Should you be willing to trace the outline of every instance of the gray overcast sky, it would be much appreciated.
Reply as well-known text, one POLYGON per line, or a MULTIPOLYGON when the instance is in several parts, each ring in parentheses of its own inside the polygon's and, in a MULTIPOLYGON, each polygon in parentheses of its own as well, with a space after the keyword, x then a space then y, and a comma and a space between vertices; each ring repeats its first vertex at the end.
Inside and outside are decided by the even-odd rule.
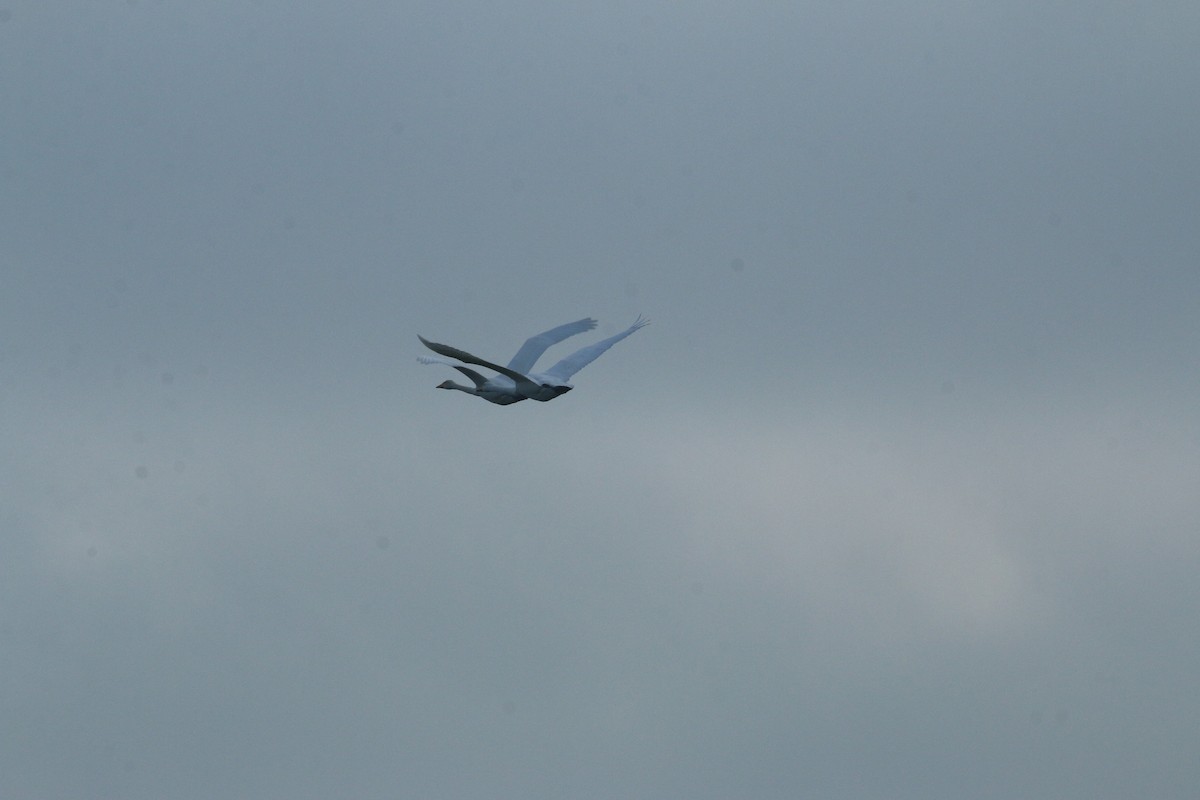
POLYGON ((0 2, 0 783, 3 798, 1087 798, 1193 798, 1200 783, 1200 424, 1196 354, 1200 349, 1200 7, 1193 2, 492 2, 0 2), (434 388, 451 370, 416 364, 418 333, 504 362, 529 334, 591 314, 602 321, 578 346, 623 329, 641 312, 655 321, 575 377, 576 391, 553 402, 500 407, 434 388))

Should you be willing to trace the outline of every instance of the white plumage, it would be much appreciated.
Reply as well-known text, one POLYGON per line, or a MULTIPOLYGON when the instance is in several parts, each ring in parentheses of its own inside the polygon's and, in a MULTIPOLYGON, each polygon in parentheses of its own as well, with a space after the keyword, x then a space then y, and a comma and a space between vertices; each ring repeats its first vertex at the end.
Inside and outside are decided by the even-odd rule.
POLYGON ((594 329, 597 323, 591 317, 564 324, 529 338, 505 367, 486 361, 462 350, 418 337, 426 347, 445 358, 421 356, 416 360, 424 364, 443 364, 453 367, 470 379, 475 386, 466 386, 447 379, 436 388, 459 390, 503 406, 527 399, 548 401, 571 390, 570 378, 616 343, 649 323, 640 315, 632 326, 618 334, 581 349, 561 360, 544 372, 534 373, 530 371, 538 360, 549 347, 579 333, 594 329), (462 364, 470 364, 487 368, 500 374, 489 378, 462 364))

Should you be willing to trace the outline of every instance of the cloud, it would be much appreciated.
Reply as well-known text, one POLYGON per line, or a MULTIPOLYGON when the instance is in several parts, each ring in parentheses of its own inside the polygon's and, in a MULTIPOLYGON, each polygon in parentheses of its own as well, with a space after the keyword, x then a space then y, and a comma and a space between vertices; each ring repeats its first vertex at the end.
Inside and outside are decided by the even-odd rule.
MULTIPOLYGON (((535 751, 598 780, 605 758, 631 765, 626 785, 699 786, 656 761, 672 753, 680 769, 702 775, 714 764, 755 762, 774 776, 824 775, 819 754, 796 760, 805 741, 826 757, 882 747, 899 735, 871 709, 883 690, 895 715, 926 713, 951 725, 961 702, 999 722, 988 738, 1001 750, 1026 726, 1100 725, 1108 751, 1145 748, 1092 710, 1113 680, 1137 697, 1151 678, 1176 687, 1181 677, 1142 650, 1190 658, 1169 642, 1195 633, 1192 618, 1170 609, 1192 579, 1196 437, 1185 409, 1168 397, 1086 403, 1044 402, 938 417, 878 408, 811 408, 800 418, 785 404, 715 414, 701 407, 598 406, 586 393, 517 414, 428 391, 400 405, 345 395, 273 401, 253 391, 227 398, 200 391, 151 412, 129 410, 123 386, 47 413, 31 401, 21 407, 9 442, 25 467, 5 473, 13 502, 4 579, 11 698, 23 698, 11 727, 53 760, 78 751, 86 767, 58 785, 80 787, 99 774, 120 785, 149 787, 202 763, 222 764, 236 782, 310 775, 328 789, 338 778, 325 770, 359 769, 368 783, 396 774, 374 760, 399 757, 423 786, 455 759, 508 774, 512 786, 536 786, 535 751), (753 756, 741 742, 789 742, 753 756), (954 700, 936 687, 950 683, 967 693, 954 700), (78 735, 52 720, 74 717, 78 735), (1057 689, 1073 672, 1082 683, 1057 689)), ((942 734, 919 728, 908 752, 931 769, 951 769, 928 750, 942 734)))

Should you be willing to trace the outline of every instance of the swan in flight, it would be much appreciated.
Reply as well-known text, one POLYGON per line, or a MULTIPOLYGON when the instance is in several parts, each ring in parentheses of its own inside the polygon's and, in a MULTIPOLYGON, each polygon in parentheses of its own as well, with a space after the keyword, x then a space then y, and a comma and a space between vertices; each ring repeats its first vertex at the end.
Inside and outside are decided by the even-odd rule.
POLYGON ((467 386, 448 380, 438 385, 439 389, 453 389, 477 396, 496 404, 507 405, 527 399, 548 401, 573 389, 569 379, 615 344, 646 325, 649 321, 640 316, 632 325, 620 333, 579 350, 540 374, 531 372, 535 363, 549 347, 579 333, 594 329, 597 323, 594 319, 587 318, 558 326, 528 339, 506 367, 483 360, 462 350, 418 337, 424 345, 444 358, 418 357, 419 362, 425 364, 446 364, 456 369, 472 381, 475 386, 467 386), (495 371, 498 375, 488 378, 462 363, 479 366, 495 371))

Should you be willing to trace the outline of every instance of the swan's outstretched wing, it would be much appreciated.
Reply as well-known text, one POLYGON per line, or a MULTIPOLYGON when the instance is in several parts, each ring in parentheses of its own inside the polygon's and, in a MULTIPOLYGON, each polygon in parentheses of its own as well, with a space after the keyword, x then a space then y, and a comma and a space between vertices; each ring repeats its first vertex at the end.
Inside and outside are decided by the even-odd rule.
POLYGON ((541 375, 565 383, 577 372, 597 358, 615 344, 646 325, 650 322, 639 316, 632 326, 620 333, 589 346, 583 348, 563 359, 541 375))
POLYGON ((469 368, 453 362, 447 359, 421 356, 417 357, 418 362, 426 365, 433 364, 440 364, 449 366, 459 371, 471 380, 477 388, 482 388, 490 381, 476 371, 469 368))
POLYGON ((535 363, 549 347, 560 342, 573 335, 594 329, 597 324, 596 319, 586 318, 577 321, 565 324, 539 334, 528 339, 508 364, 508 368, 527 375, 532 370, 535 363))
POLYGON ((540 387, 523 374, 519 372, 479 358, 465 351, 446 345, 426 340, 422 337, 418 336, 420 340, 427 348, 440 355, 459 361, 484 367, 495 371, 512 379, 518 387, 523 387, 531 391, 537 391, 540 387))

